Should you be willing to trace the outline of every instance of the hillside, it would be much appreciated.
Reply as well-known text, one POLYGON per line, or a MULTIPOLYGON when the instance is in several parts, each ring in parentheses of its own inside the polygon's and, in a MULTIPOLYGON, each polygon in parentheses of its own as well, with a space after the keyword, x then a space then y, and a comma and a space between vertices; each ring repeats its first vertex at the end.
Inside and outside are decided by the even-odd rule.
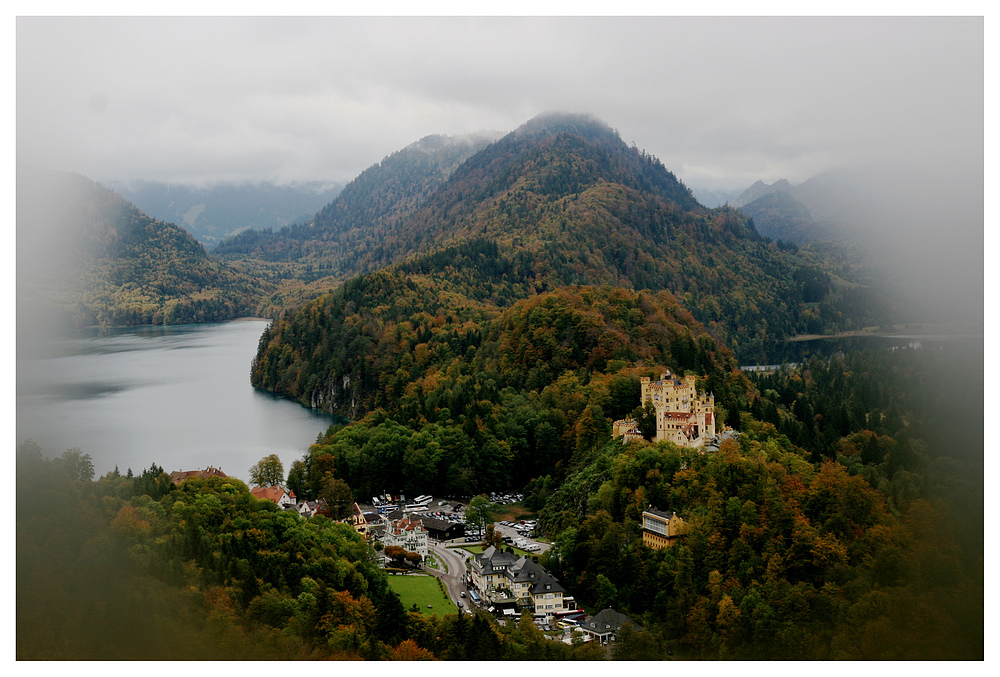
POLYGON ((738 208, 753 220, 756 228, 762 236, 796 244, 803 244, 820 239, 832 239, 826 236, 829 230, 815 221, 807 207, 783 190, 768 193, 738 208))
MULTIPOLYGON (((741 361, 763 360, 772 341, 805 331, 832 331, 855 326, 858 295, 868 288, 832 275, 819 298, 802 282, 815 276, 802 273, 827 264, 823 256, 812 252, 807 259, 759 237, 748 218, 731 209, 706 210, 658 160, 623 142, 609 126, 585 116, 544 115, 469 157, 406 218, 384 219, 371 227, 351 230, 352 259, 313 252, 295 260, 346 272, 383 269, 393 284, 427 295, 426 303, 446 313, 473 307, 482 318, 525 298, 568 285, 600 285, 670 292, 713 337, 724 342, 741 361), (843 307, 846 291, 851 308, 843 307)), ((363 297, 357 301, 359 312, 379 304, 363 297)), ((353 183, 330 208, 334 209, 351 194, 353 183)), ((292 343, 292 350, 309 351, 310 346, 292 343)), ((383 187, 373 191, 380 196, 389 192, 383 187)), ((295 323, 294 315, 286 315, 283 321, 295 323)))
POLYGON ((360 251, 371 246, 371 240, 410 214, 466 159, 492 140, 492 136, 484 133, 464 137, 428 136, 385 158, 363 172, 346 186, 340 194, 305 223, 282 228, 243 232, 220 243, 214 253, 225 260, 277 263, 294 262, 301 264, 291 268, 287 275, 308 281, 327 275, 337 276, 359 272, 354 262, 360 251))
POLYGON ((234 271, 208 256, 201 245, 182 228, 152 219, 112 191, 79 175, 19 167, 17 181, 17 284, 19 329, 41 318, 75 326, 99 325, 170 324, 225 320, 249 314, 268 285, 234 271))
POLYGON ((544 467, 569 468, 578 454, 607 432, 611 421, 634 412, 639 374, 654 374, 661 367, 693 372, 717 398, 720 422, 736 424, 748 405, 747 385, 737 368, 737 359, 762 359, 771 340, 810 328, 822 329, 827 317, 851 321, 837 302, 862 298, 843 289, 844 281, 818 266, 826 260, 821 249, 796 254, 759 237, 747 218, 730 209, 706 210, 656 159, 625 145, 607 125, 579 116, 547 116, 531 122, 468 159, 409 217, 380 230, 379 244, 358 258, 358 268, 386 266, 352 278, 331 292, 281 315, 262 337, 251 375, 253 384, 310 406, 361 421, 325 441, 348 483, 363 493, 384 475, 400 486, 418 479, 445 493, 478 491, 484 487, 518 486, 544 467), (383 456, 389 448, 400 455, 414 433, 420 437, 410 459, 383 456))
POLYGON ((313 455, 333 454, 339 474, 360 496, 380 489, 468 494, 504 487, 520 487, 541 473, 557 475, 611 431, 609 420, 626 417, 639 405, 639 375, 651 375, 664 365, 698 374, 703 388, 715 393, 719 418, 736 420, 747 384, 728 350, 719 346, 668 291, 651 295, 612 287, 565 287, 521 300, 505 311, 444 295, 428 280, 384 272, 357 278, 265 331, 250 377, 256 387, 278 391, 301 402, 362 421, 332 434, 313 449, 313 455))
POLYGON ((870 236, 859 221, 859 216, 874 205, 871 191, 860 176, 848 171, 826 171, 795 186, 783 178, 769 185, 758 180, 730 204, 753 219, 759 233, 772 239, 801 244, 821 240, 841 239, 857 244, 871 245, 870 236))
POLYGON ((147 181, 129 182, 112 181, 104 183, 153 218, 182 226, 200 242, 210 249, 223 239, 244 230, 276 229, 308 220, 338 195, 343 186, 312 183, 283 185, 268 182, 233 184, 222 183, 205 186, 198 186, 147 181))

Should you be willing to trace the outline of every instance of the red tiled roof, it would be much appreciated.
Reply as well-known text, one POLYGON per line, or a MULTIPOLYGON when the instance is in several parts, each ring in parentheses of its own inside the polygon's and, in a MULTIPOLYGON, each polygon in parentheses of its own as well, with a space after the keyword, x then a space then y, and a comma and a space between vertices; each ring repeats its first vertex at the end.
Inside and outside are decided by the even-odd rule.
POLYGON ((277 504, 285 493, 285 490, 279 486, 272 486, 268 487, 255 487, 251 490, 251 494, 257 498, 269 500, 277 504))

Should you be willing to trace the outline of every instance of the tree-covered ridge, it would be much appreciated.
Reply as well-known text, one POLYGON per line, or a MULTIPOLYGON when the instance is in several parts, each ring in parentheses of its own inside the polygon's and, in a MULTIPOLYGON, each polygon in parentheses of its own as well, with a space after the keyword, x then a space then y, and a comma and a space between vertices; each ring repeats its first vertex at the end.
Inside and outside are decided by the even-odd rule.
POLYGON ((975 408, 968 398, 955 402, 961 383, 940 388, 941 357, 922 350, 866 352, 820 361, 758 379, 752 411, 767 410, 777 401, 781 429, 743 414, 739 442, 724 442, 718 453, 705 454, 664 443, 596 446, 566 478, 539 477, 530 484, 525 500, 556 544, 544 563, 586 606, 615 606, 638 620, 658 640, 650 646, 669 646, 692 657, 754 659, 967 659, 983 656, 983 602, 982 475, 971 455, 983 447, 975 408), (679 512, 690 526, 679 545, 654 552, 641 543, 640 516, 647 506, 679 512), (829 407, 846 406, 843 419, 834 423, 829 407), (811 437, 791 423, 820 427, 811 437), (783 429, 803 437, 802 447, 792 443, 783 429))
POLYGON ((746 407, 746 382, 729 352, 718 345, 668 292, 640 293, 612 287, 565 287, 520 301, 507 310, 470 305, 454 311, 426 304, 437 296, 415 280, 383 274, 362 277, 306 307, 293 318, 279 321, 264 334, 251 376, 258 387, 283 388, 286 395, 359 420, 356 424, 333 430, 314 447, 295 474, 305 478, 292 489, 305 496, 317 485, 312 468, 324 454, 333 457, 338 473, 360 497, 384 491, 471 494, 503 487, 518 488, 537 476, 567 473, 578 457, 610 434, 611 421, 630 415, 639 405, 639 376, 658 376, 662 366, 699 375, 699 388, 715 393, 719 416, 738 420, 738 412, 746 407), (306 344, 288 337, 311 337, 312 352, 300 352, 291 346, 306 344))
POLYGON ((564 287, 517 302, 508 311, 461 297, 442 298, 433 279, 385 271, 356 279, 272 324, 263 334, 250 376, 255 386, 273 390, 326 411, 354 417, 377 408, 397 407, 406 389, 423 388, 424 382, 455 368, 495 379, 498 389, 540 390, 568 372, 609 372, 637 364, 667 364, 708 374, 722 391, 736 364, 728 351, 722 350, 669 292, 643 293, 612 287, 564 287))
POLYGON ((156 466, 138 476, 110 473, 96 482, 68 475, 29 441, 18 452, 18 491, 45 500, 48 510, 19 511, 18 520, 18 648, 18 659, 169 659, 358 658, 373 650, 378 658, 404 638, 405 614, 363 538, 346 525, 323 519, 303 520, 296 514, 281 512, 274 503, 253 498, 241 481, 230 478, 190 479, 175 487, 156 466), (65 594, 65 605, 56 611, 57 600, 37 596, 65 594))
POLYGON ((189 233, 176 226, 151 219, 115 193, 80 176, 20 168, 18 186, 18 300, 34 310, 47 308, 68 316, 77 325, 173 324, 225 320, 250 314, 268 285, 241 274, 211 258, 189 233))

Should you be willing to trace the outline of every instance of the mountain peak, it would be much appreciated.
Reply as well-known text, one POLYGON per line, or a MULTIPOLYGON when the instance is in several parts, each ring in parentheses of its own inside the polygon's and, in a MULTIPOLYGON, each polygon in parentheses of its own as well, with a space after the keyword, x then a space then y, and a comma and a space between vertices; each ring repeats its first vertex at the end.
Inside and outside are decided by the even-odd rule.
POLYGON ((590 114, 549 111, 538 115, 522 125, 512 133, 516 138, 523 137, 546 136, 562 133, 572 133, 590 139, 603 136, 617 138, 617 132, 606 123, 590 114))

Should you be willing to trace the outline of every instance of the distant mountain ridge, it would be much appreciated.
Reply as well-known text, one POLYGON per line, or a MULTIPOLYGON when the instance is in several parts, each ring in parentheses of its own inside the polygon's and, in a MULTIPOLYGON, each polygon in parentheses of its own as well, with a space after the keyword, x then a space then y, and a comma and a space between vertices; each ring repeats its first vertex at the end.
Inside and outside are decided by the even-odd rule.
POLYGON ((791 194, 796 190, 786 179, 781 179, 769 185, 760 180, 757 181, 748 188, 729 204, 732 206, 738 208, 745 206, 760 198, 773 193, 786 193, 791 194))
POLYGON ((206 186, 197 186, 147 181, 127 182, 105 180, 105 184, 152 217, 184 227, 199 241, 210 248, 226 237, 247 229, 279 228, 307 220, 336 197, 344 187, 338 184, 315 182, 280 184, 270 182, 222 183, 206 186))
POLYGON ((496 138, 490 132, 457 137, 437 135, 428 136, 390 155, 364 171, 344 188, 337 197, 302 224, 259 232, 246 231, 222 241, 214 253, 224 258, 270 262, 307 262, 314 265, 326 275, 340 275, 357 272, 352 263, 370 244, 366 238, 390 228, 417 208, 461 163, 496 138))
POLYGON ((841 239, 857 242, 864 234, 855 220, 860 206, 869 202, 871 197, 863 181, 854 173, 846 171, 828 171, 812 177, 796 186, 783 179, 767 184, 762 181, 755 182, 730 204, 752 218, 759 233, 767 238, 800 244, 825 239, 841 239))
POLYGON ((174 324, 226 320, 251 314, 259 297, 269 289, 268 284, 236 272, 208 255, 201 244, 180 227, 151 218, 113 191, 77 174, 17 166, 17 290, 18 320, 30 325, 35 317, 44 317, 59 324, 75 326, 99 325, 174 324))

